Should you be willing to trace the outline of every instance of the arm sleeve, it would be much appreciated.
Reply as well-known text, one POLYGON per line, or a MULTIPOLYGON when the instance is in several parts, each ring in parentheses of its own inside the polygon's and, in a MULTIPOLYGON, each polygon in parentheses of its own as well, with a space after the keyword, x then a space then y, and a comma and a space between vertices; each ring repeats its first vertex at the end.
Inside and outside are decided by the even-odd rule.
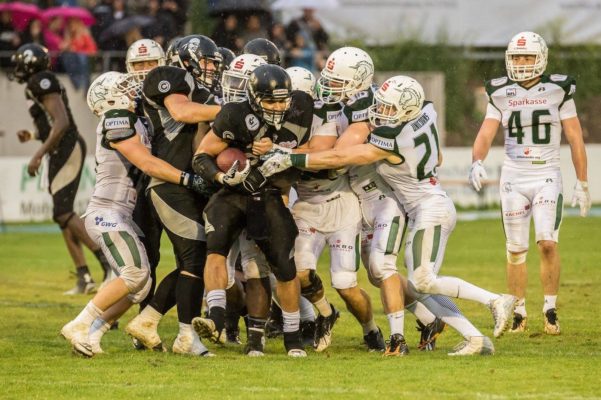
POLYGON ((102 146, 108 149, 112 149, 109 143, 114 143, 131 138, 136 135, 136 130, 135 125, 137 120, 137 116, 128 110, 110 110, 104 114, 104 117, 102 123, 102 146))
POLYGON ((221 109, 213 123, 212 128, 213 132, 222 139, 229 142, 235 139, 237 134, 240 130, 237 125, 237 121, 241 120, 240 112, 238 112, 238 116, 236 116, 236 103, 228 103, 221 109))
POLYGON ((146 99, 164 108, 164 99, 171 94, 181 94, 189 97, 194 88, 194 82, 192 76, 183 69, 169 66, 161 66, 150 71, 143 84, 143 93, 146 99))
POLYGON ((560 120, 563 120, 575 117, 577 116, 576 106, 574 100, 570 98, 570 99, 564 102, 560 108, 559 111, 560 120))

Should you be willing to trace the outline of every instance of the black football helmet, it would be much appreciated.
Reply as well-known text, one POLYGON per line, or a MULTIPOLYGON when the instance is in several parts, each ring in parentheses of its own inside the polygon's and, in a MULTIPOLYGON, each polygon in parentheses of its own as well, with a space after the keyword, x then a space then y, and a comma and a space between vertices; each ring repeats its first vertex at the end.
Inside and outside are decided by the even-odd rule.
POLYGON ((248 100, 254 112, 266 123, 273 126, 279 130, 284 122, 285 113, 290 109, 292 88, 291 80, 288 74, 282 67, 276 65, 266 64, 255 68, 250 75, 247 89, 248 93, 248 100))
POLYGON ((12 73, 9 74, 9 79, 22 83, 26 81, 35 73, 49 69, 50 61, 48 54, 48 50, 42 46, 34 43, 30 43, 21 46, 17 50, 11 57, 11 61, 14 67, 12 73))
POLYGON ((257 55, 263 58, 269 64, 281 65, 280 53, 277 47, 274 43, 267 39, 261 38, 257 38, 250 41, 244 46, 243 51, 244 54, 252 54, 257 55))
POLYGON ((177 49, 180 67, 185 69, 192 74, 196 81, 200 83, 208 89, 212 91, 219 78, 219 69, 223 60, 222 56, 213 40, 203 35, 190 35, 183 38, 179 43, 177 49), (213 68, 208 68, 209 63, 213 65, 213 68))
POLYGON ((181 37, 174 37, 169 43, 165 55, 165 64, 167 65, 180 67, 178 51, 178 47, 180 43, 183 38, 181 37))

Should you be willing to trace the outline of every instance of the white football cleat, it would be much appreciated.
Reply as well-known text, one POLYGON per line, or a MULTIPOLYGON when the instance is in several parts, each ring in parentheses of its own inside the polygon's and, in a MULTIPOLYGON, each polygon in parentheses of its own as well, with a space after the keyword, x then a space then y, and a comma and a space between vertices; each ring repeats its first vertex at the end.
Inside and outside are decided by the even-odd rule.
POLYGON ((225 330, 218 332, 216 328, 215 324, 213 320, 209 318, 196 317, 192 319, 192 326, 195 331, 199 337, 209 340, 214 343, 224 345, 226 340, 225 335, 225 330))
POLYGON ((257 350, 251 350, 246 353, 246 355, 249 357, 261 357, 265 356, 265 353, 261 351, 257 350))
POLYGON ((92 351, 94 355, 99 354, 103 354, 104 352, 101 347, 99 342, 90 342, 91 348, 92 351))
POLYGON ((161 339, 157 331, 158 324, 152 321, 143 319, 142 314, 138 314, 135 318, 131 320, 125 328, 125 332, 132 337, 136 339, 146 348, 157 351, 166 351, 162 344, 161 339))
POLYGON ((307 353, 302 349, 292 349, 288 351, 287 355, 290 357, 295 357, 293 358, 302 357, 307 357, 307 353))
POLYGON ((492 355, 495 351, 494 346, 492 342, 488 337, 484 336, 473 336, 460 343, 455 347, 453 352, 447 354, 450 356, 460 356, 483 355, 492 355))
POLYGON ((208 357, 214 357, 216 354, 211 353, 202 343, 197 335, 194 333, 190 335, 185 335, 180 333, 176 338, 173 345, 172 349, 173 353, 186 355, 208 357))
POLYGON ((61 329, 60 333, 64 338, 70 342, 74 351, 86 357, 92 357, 94 354, 91 346, 89 342, 88 334, 90 327, 86 324, 73 320, 68 323, 61 329))
POLYGON ((514 306, 517 299, 516 297, 508 294, 503 294, 490 302, 489 307, 492 313, 495 324, 493 332, 494 337, 497 338, 502 336, 509 326, 512 320, 514 306))

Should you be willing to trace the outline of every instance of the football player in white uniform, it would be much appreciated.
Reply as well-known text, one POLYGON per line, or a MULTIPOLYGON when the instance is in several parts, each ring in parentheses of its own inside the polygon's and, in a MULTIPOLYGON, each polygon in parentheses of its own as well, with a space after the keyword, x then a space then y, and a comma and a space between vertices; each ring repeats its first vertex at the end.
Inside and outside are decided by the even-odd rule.
POLYGON ((101 118, 97 131, 96 162, 96 186, 84 217, 86 229, 91 238, 99 245, 109 261, 117 278, 107 283, 86 306, 76 318, 65 325, 61 331, 62 336, 70 342, 76 352, 89 357, 101 352, 100 339, 114 321, 120 317, 131 305, 144 299, 150 288, 149 265, 145 249, 138 237, 139 230, 131 218, 136 201, 135 185, 141 171, 149 175, 198 191, 204 191, 204 183, 199 176, 182 171, 151 155, 149 148, 150 144, 145 127, 133 111, 136 97, 140 91, 139 83, 131 76, 115 72, 107 72, 96 79, 90 87, 87 97, 90 109, 101 118))
POLYGON ((507 76, 489 81, 486 85, 489 102, 486 115, 473 147, 473 163, 468 180, 478 192, 482 186, 481 178, 487 178, 483 164, 500 123, 504 130, 505 159, 501 173, 500 186, 503 225, 506 238, 508 287, 510 292, 518 297, 511 332, 526 331, 527 319, 525 303, 527 280, 526 259, 529 241, 530 218, 534 220, 537 245, 541 255, 540 274, 544 296, 544 332, 551 335, 560 334, 556 302, 559 287, 560 261, 557 246, 563 206, 562 182, 559 159, 562 129, 571 148, 572 159, 577 179, 571 206, 580 205, 580 216, 586 216, 591 204, 587 180, 587 162, 581 127, 573 98, 576 88, 574 78, 564 75, 543 75, 547 64, 548 49, 543 38, 534 32, 522 32, 513 37, 506 52, 507 76))
POLYGON ((149 39, 140 39, 132 44, 128 49, 126 56, 126 66, 127 72, 133 76, 138 82, 143 82, 148 72, 156 67, 165 65, 165 54, 161 46, 153 40, 149 39))
MULTIPOLYGON (((507 327, 515 300, 514 296, 494 294, 458 278, 438 276, 448 238, 454 228, 456 216, 453 203, 439 185, 436 168, 440 164, 436 124, 436 113, 431 103, 424 101, 423 89, 414 79, 398 76, 386 81, 375 95, 375 105, 369 110, 371 123, 375 128, 371 133, 369 142, 340 149, 308 154, 274 155, 265 165, 265 173, 275 172, 293 165, 302 168, 335 168, 347 165, 365 165, 378 161, 378 172, 392 188, 395 196, 403 205, 409 217, 409 229, 406 247, 405 262, 408 268, 409 288, 430 310, 430 299, 419 294, 438 294, 477 301, 487 305, 491 309, 495 322, 494 336, 499 337, 507 327)), ((440 315, 444 321, 459 330, 466 339, 449 355, 490 354, 494 352, 493 343, 466 320, 450 302, 440 315)))

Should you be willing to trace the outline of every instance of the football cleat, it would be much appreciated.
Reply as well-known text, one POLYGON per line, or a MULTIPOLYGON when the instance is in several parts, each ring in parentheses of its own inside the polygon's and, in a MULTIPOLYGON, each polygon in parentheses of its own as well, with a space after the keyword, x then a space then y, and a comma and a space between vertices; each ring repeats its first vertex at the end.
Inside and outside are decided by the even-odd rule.
POLYGON ((266 325, 265 326, 265 334, 267 338, 275 338, 283 334, 283 321, 277 319, 273 319, 270 317, 267 321, 266 325))
POLYGON ((290 349, 287 353, 288 356, 291 357, 297 358, 302 357, 307 357, 307 353, 302 349, 290 349))
POLYGON ((390 340, 386 344, 386 348, 383 356, 403 356, 409 354, 409 349, 406 343, 405 339, 403 335, 398 333, 390 336, 390 340))
POLYGON ((74 352, 87 357, 92 357, 94 354, 88 338, 89 325, 73 320, 68 323, 61 329, 60 333, 65 339, 69 341, 72 346, 74 352))
POLYGON ((152 321, 144 320, 141 313, 131 320, 125 328, 125 332, 133 338, 138 340, 145 348, 157 351, 166 351, 163 345, 160 337, 157 331, 158 325, 152 321))
POLYGON ((488 337, 484 336, 472 336, 457 345, 451 353, 448 353, 449 356, 460 356, 483 355, 490 355, 494 354, 494 346, 492 342, 488 337))
POLYGON ((92 352, 95 355, 104 353, 104 352, 101 347, 99 342, 92 342, 90 343, 92 352))
POLYGON ((239 335, 239 329, 226 329, 225 333, 226 339, 226 343, 238 345, 242 344, 242 342, 239 335))
POLYGON ((511 317, 513 314, 514 306, 517 299, 516 297, 508 294, 503 294, 489 303, 489 309, 491 310, 495 324, 493 332, 494 337, 497 338, 502 336, 504 332, 508 328, 511 321, 511 317))
POLYGON ((217 332, 214 321, 209 318, 195 317, 192 321, 192 325, 199 337, 207 339, 214 343, 219 344, 225 344, 225 332, 217 332))
POLYGON ((325 350, 331 343, 332 329, 336 321, 340 315, 338 310, 333 306, 335 305, 330 304, 332 312, 329 316, 325 317, 320 315, 316 318, 315 325, 315 335, 314 339, 313 346, 316 352, 321 352, 325 350))
POLYGON ((63 295, 69 296, 83 294, 91 294, 96 292, 96 285, 92 278, 87 272, 84 276, 78 278, 75 287, 67 291, 63 292, 63 295))
POLYGON ((176 338, 172 347, 173 353, 178 354, 195 356, 208 357, 212 357, 216 355, 212 353, 202 344, 199 338, 196 334, 184 335, 180 333, 176 338))
POLYGON ((512 325, 508 332, 512 333, 516 333, 523 332, 527 331, 527 316, 522 316, 521 314, 515 313, 514 314, 512 325))
POLYGON ((379 330, 370 332, 364 336, 364 341, 367 346, 369 352, 382 352, 386 350, 386 344, 384 340, 382 332, 380 328, 377 329, 379 330))
POLYGON ((447 325, 439 318, 435 318, 435 320, 428 325, 424 325, 421 321, 417 320, 418 325, 416 328, 420 333, 420 342, 417 348, 422 351, 432 351, 435 349, 436 341, 437 337, 443 332, 447 325))
POLYGON ((560 335, 560 328, 559 321, 557 315, 556 308, 548 309, 544 314, 544 333, 550 335, 560 335))
POLYGON ((316 325, 315 321, 300 321, 300 328, 303 345, 308 346, 312 346, 315 337, 316 325))

